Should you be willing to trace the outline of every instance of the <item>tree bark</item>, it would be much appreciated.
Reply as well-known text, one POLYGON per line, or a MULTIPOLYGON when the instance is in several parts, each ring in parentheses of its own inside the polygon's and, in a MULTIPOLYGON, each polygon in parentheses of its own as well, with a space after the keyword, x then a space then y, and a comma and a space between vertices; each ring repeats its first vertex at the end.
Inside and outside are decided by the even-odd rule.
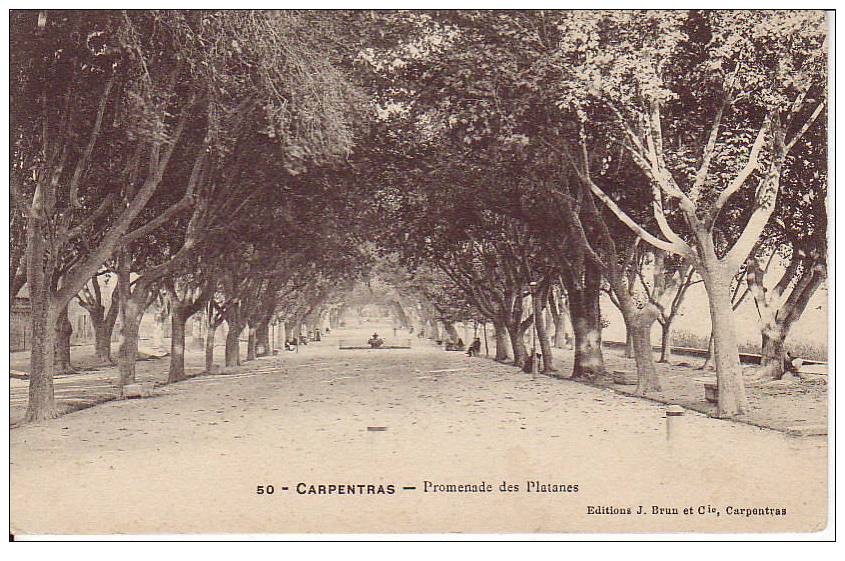
POLYGON ((715 354, 714 345, 714 339, 713 334, 711 328, 711 332, 708 338, 708 342, 707 353, 705 361, 699 369, 701 370, 712 369, 715 354))
MULTIPOLYGON (((55 347, 55 315, 49 312, 46 305, 31 316, 31 345, 29 393, 26 416, 26 422, 40 421, 59 417, 55 402, 53 380, 53 370, 55 347)), ((33 312, 36 312, 36 307, 41 308, 40 303, 36 304, 32 297, 33 293, 31 288, 30 295, 33 312)))
POLYGON ((634 339, 634 336, 631 329, 628 328, 626 323, 626 339, 624 356, 627 358, 634 358, 636 355, 634 339))
POLYGON ((580 290, 569 290, 570 313, 572 322, 575 342, 575 353, 572 378, 577 379, 594 380, 606 374, 602 351, 601 320, 599 305, 599 286, 596 281, 580 290))
POLYGON ((26 258, 31 310, 30 333, 31 337, 30 372, 26 418, 27 422, 47 420, 58 416, 55 402, 53 380, 55 344, 55 324, 58 314, 51 302, 48 280, 52 273, 51 260, 46 254, 43 226, 44 221, 42 205, 44 187, 38 184, 33 200, 33 207, 27 223, 27 243, 26 258))
POLYGON ((569 315, 568 308, 561 303, 558 307, 558 313, 555 319, 555 324, 554 347, 563 349, 567 347, 567 316, 569 315))
POLYGON ((286 325, 284 321, 278 321, 276 326, 275 343, 275 348, 284 348, 284 345, 287 340, 286 325))
POLYGON ((528 351, 525 346, 524 337, 526 330, 521 321, 518 320, 509 324, 507 331, 509 335, 514 357, 513 364, 520 368, 524 367, 528 358, 528 351))
POLYGON ((144 313, 144 306, 138 302, 138 297, 133 296, 121 304, 121 328, 118 354, 119 374, 119 386, 122 394, 124 385, 136 383, 136 362, 138 350, 138 336, 140 323, 144 313))
POLYGON ((761 359, 761 369, 765 377, 771 379, 779 379, 783 377, 784 373, 784 363, 786 356, 785 344, 786 334, 783 330, 775 328, 771 328, 762 330, 761 359))
POLYGON ((204 316, 205 312, 201 313, 203 314, 193 316, 193 325, 191 330, 190 343, 191 348, 195 350, 201 350, 205 348, 204 334, 205 328, 208 323, 204 316))
POLYGON ((495 333, 495 360, 499 362, 506 362, 509 358, 509 336, 505 322, 501 320, 494 320, 493 324, 495 333))
POLYGON ((233 321, 234 322, 225 321, 229 329, 226 333, 226 367, 240 366, 241 362, 241 344, 240 339, 243 326, 233 321))
POLYGON ((170 357, 170 363, 168 375, 168 383, 178 382, 186 379, 184 354, 185 352, 186 330, 186 324, 189 318, 189 311, 182 306, 174 303, 171 313, 171 334, 170 357))
POLYGON ((265 356, 272 353, 272 349, 270 341, 270 337, 269 320, 260 322, 256 329, 256 356, 265 356))
POLYGON ((166 341, 166 326, 168 318, 171 313, 169 309, 170 305, 164 304, 162 309, 154 315, 156 327, 156 346, 162 351, 167 351, 169 348, 166 341))
POLYGON ((248 333, 246 361, 251 361, 256 359, 256 328, 252 325, 248 325, 247 328, 248 333))
POLYGON ((430 322, 430 333, 429 338, 433 340, 442 340, 439 323, 437 320, 431 319, 430 322))
POLYGON ((72 325, 68 317, 68 307, 66 304, 59 312, 55 327, 55 344, 56 346, 54 358, 54 373, 70 373, 74 371, 71 361, 71 337, 73 333, 72 325))
POLYGON ((635 394, 641 396, 653 391, 663 391, 655 366, 651 341, 651 329, 657 314, 657 310, 652 310, 652 314, 648 314, 644 309, 635 315, 630 329, 634 347, 638 382, 635 394))
POLYGON ((443 322, 445 330, 452 342, 457 343, 458 339, 460 339, 460 336, 453 322, 449 321, 445 321, 443 322))
POLYGON ((536 326, 537 335, 543 360, 542 373, 549 374, 556 371, 553 365, 553 358, 550 340, 546 325, 544 311, 544 300, 547 295, 543 294, 534 299, 532 296, 532 304, 536 326))
POLYGON ((663 363, 670 363, 672 352, 672 326, 671 321, 661 322, 661 354, 658 362, 663 363))
POLYGON ((111 345, 112 337, 116 321, 119 311, 119 298, 113 296, 100 333, 95 332, 95 343, 97 358, 105 363, 113 363, 111 356, 111 345))
POLYGON ((729 286, 732 275, 721 266, 712 270, 705 270, 702 275, 708 294, 714 344, 714 359, 717 375, 719 397, 717 407, 717 417, 731 417, 747 412, 747 400, 738 358, 738 349, 729 286))
POLYGON ((214 350, 215 338, 217 327, 216 325, 209 325, 207 331, 205 341, 205 371, 207 374, 212 372, 214 361, 214 350))

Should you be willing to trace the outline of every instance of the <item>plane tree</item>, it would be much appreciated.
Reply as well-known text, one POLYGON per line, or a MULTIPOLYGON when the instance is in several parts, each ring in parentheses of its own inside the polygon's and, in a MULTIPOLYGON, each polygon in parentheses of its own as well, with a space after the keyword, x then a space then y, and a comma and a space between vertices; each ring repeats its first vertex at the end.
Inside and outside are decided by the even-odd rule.
POLYGON ((746 281, 760 319, 762 368, 761 376, 765 379, 778 379, 783 376, 786 351, 785 342, 793 325, 802 315, 814 294, 827 278, 827 170, 818 164, 826 159, 826 127, 820 126, 805 136, 803 143, 789 159, 789 164, 781 181, 783 194, 779 198, 773 219, 768 224, 758 249, 747 264, 746 281), (769 272, 773 259, 782 266, 772 280, 769 272))
MULTIPOLYGON (((148 203, 167 192, 161 188, 175 150, 185 154, 190 145, 195 151, 187 160, 203 160, 203 144, 219 144, 217 117, 230 115, 232 108, 248 110, 245 120, 258 120, 265 136, 277 142, 283 164, 295 173, 316 161, 342 157, 351 147, 353 130, 346 117, 351 99, 347 82, 319 52, 319 35, 292 12, 102 12, 18 12, 14 13, 12 89, 16 105, 13 138, 16 177, 33 176, 30 186, 14 181, 16 207, 26 218, 26 276, 32 304, 32 357, 28 419, 35 420, 56 416, 51 377, 54 358, 52 328, 64 307, 118 250, 192 207, 196 201, 185 185, 173 208, 140 218, 148 203), (88 243, 87 252, 63 275, 60 287, 50 287, 58 257, 71 243, 83 237, 88 243), (207 118, 206 136, 201 143, 185 132, 188 123, 207 118)), ((120 312, 132 318, 138 315, 143 294, 138 292, 138 307, 120 312)), ((129 367, 121 378, 131 380, 129 367)), ((131 296, 127 285, 120 294, 131 296)))
POLYGON ((571 13, 561 24, 566 29, 553 62, 561 75, 558 103, 579 115, 588 129, 600 126, 616 139, 646 177, 653 192, 650 200, 661 235, 651 233, 600 187, 592 175, 582 169, 583 179, 603 204, 648 244, 687 259, 701 276, 709 297, 719 389, 718 415, 731 416, 745 412, 747 403, 739 367, 735 328, 731 312, 728 282, 751 254, 773 213, 791 152, 822 114, 826 101, 826 21, 823 12, 662 12, 596 12, 571 13), (741 221, 737 236, 720 247, 714 235, 720 219, 741 221), (683 217, 684 228, 672 227, 665 216, 671 210, 683 217), (743 199, 750 200, 745 209, 736 207, 743 199), (754 193, 752 197, 735 197, 742 192, 754 193))

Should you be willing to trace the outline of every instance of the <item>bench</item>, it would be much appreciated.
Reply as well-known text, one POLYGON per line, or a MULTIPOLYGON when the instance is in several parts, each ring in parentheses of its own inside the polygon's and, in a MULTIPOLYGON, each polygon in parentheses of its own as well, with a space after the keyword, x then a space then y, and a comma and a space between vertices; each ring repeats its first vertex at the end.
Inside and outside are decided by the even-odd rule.
POLYGON ((391 344, 387 344, 385 343, 377 347, 374 347, 368 344, 362 345, 354 343, 343 339, 338 340, 339 350, 380 350, 403 349, 411 349, 411 339, 399 340, 391 344))
POLYGON ((717 378, 715 377, 704 377, 694 378, 694 381, 704 385, 706 402, 714 403, 718 403, 718 394, 719 396, 717 378))
POLYGON ((612 379, 614 384, 619 385, 638 385, 638 377, 636 372, 628 370, 614 370, 612 379))

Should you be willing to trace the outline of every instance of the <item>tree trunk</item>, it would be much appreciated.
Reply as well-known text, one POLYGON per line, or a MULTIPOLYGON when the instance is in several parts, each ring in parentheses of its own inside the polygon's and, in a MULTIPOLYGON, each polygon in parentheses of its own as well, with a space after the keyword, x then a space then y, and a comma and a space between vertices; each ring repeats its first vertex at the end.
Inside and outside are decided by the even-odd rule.
POLYGON ((562 305, 560 305, 558 313, 555 319, 555 324, 554 347, 563 349, 567 347, 567 322, 568 310, 562 305))
POLYGON ((449 321, 444 321, 443 323, 446 332, 453 343, 457 343, 458 339, 460 339, 460 336, 453 322, 449 321))
POLYGON ((660 323, 662 332, 661 337, 661 354, 658 362, 663 363, 670 363, 672 352, 672 325, 670 321, 660 323))
POLYGON ((133 384, 136 380, 136 362, 138 350, 138 336, 140 323, 144 313, 144 306, 140 304, 138 296, 134 295, 121 303, 121 328, 118 353, 119 374, 119 387, 122 395, 124 385, 133 384))
POLYGON ((504 322, 500 320, 494 320, 493 324, 495 333, 495 360, 499 362, 506 362, 509 358, 509 338, 506 326, 504 322))
POLYGON ((165 313, 164 309, 155 314, 156 334, 156 347, 165 353, 169 349, 166 341, 166 324, 168 319, 169 313, 165 313))
POLYGON ((574 287, 568 287, 569 299, 569 310, 573 328, 575 353, 572 378, 579 379, 593 380, 606 374, 602 350, 601 325, 601 318, 599 306, 599 280, 595 280, 579 290, 574 290, 574 287))
POLYGON ((701 370, 712 369, 715 352, 714 349, 714 339, 713 334, 711 328, 711 332, 708 338, 708 344, 707 353, 705 361, 699 369, 701 370))
POLYGON ((236 322, 227 322, 228 330, 225 345, 225 367, 234 367, 240 365, 240 358, 239 339, 243 326, 239 326, 236 322))
POLYGON ((748 404, 738 358, 738 347, 736 339, 734 319, 730 296, 729 283, 732 276, 720 267, 706 272, 702 275, 708 295, 714 343, 714 359, 716 367, 719 394, 717 408, 717 417, 732 417, 746 412, 748 404))
POLYGON ((53 370, 55 346, 55 315, 50 312, 46 302, 36 302, 32 288, 30 288, 30 300, 32 304, 31 327, 31 347, 29 391, 26 418, 27 422, 47 420, 58 417, 58 413, 55 402, 53 380, 53 370))
POLYGON ((199 314, 195 314, 191 331, 190 346, 193 350, 203 350, 205 347, 204 334, 205 328, 208 324, 208 322, 205 318, 205 312, 199 314))
POLYGON ((776 327, 768 326, 768 328, 762 330, 761 361, 761 371, 764 377, 768 379, 779 379, 783 377, 784 373, 784 363, 786 356, 785 344, 786 334, 783 330, 776 327))
POLYGON ((95 355, 99 363, 108 364, 112 364, 111 351, 111 341, 113 332, 119 309, 118 298, 117 294, 114 294, 107 315, 103 315, 104 310, 102 306, 88 309, 94 331, 95 341, 95 355))
POLYGON ((248 325, 247 330, 248 330, 247 349, 246 361, 251 361, 256 359, 256 328, 252 325, 248 325))
POLYGON ((46 187, 38 184, 34 195, 31 212, 27 222, 27 245, 26 249, 27 281, 29 286, 31 313, 30 328, 31 341, 30 362, 30 375, 26 421, 40 421, 58 417, 55 401, 53 381, 55 342, 55 323, 58 316, 55 306, 51 305, 51 295, 48 280, 52 275, 52 261, 47 254, 44 229, 45 221, 43 207, 46 187))
POLYGON ((216 325, 209 325, 207 331, 205 341, 205 371, 207 374, 212 372, 214 361, 214 346, 217 327, 216 325))
POLYGON ((528 358, 528 351, 526 348, 524 341, 524 336, 526 329, 521 325, 522 321, 517 321, 511 323, 508 327, 508 332, 514 357, 513 364, 520 368, 524 367, 528 358))
POLYGON ((266 356, 272 353, 272 349, 270 341, 270 337, 269 320, 260 322, 256 330, 256 356, 266 356))
POLYGON ((287 340, 286 325, 284 321, 279 321, 276 326, 275 340, 275 348, 283 349, 284 345, 287 340))
POLYGON ((642 317, 643 310, 638 312, 630 329, 634 346, 638 382, 635 394, 641 396, 653 391, 663 391, 656 371, 651 341, 651 328, 653 320, 649 321, 649 317, 642 317))
POLYGON ((186 324, 189 317, 186 310, 174 303, 171 315, 171 334, 170 357, 170 363, 168 375, 168 383, 178 382, 186 379, 184 358, 186 335, 186 324))
POLYGON ((556 371, 553 366, 553 358, 550 340, 545 319, 543 302, 542 298, 532 298, 532 303, 536 327, 537 335, 543 360, 542 372, 548 374, 556 371))
POLYGON ((635 350, 634 337, 631 329, 628 328, 626 323, 626 339, 624 356, 627 358, 635 358, 635 350))
POLYGON ((72 325, 68 317, 68 307, 66 304, 59 312, 55 327, 55 338, 54 373, 69 373, 74 371, 71 362, 71 337, 73 333, 72 325))
POLYGON ((439 322, 433 319, 430 322, 430 334, 429 338, 433 340, 442 340, 439 322))

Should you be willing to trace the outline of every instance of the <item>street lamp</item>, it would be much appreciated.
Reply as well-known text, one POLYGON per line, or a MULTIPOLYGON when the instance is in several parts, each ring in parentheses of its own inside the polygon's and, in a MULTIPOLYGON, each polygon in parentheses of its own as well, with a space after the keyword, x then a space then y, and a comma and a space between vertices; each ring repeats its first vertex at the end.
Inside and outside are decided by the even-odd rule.
POLYGON ((534 281, 529 282, 529 288, 532 301, 532 307, 534 310, 534 325, 532 331, 531 360, 531 370, 532 380, 536 379, 537 369, 538 371, 536 347, 537 325, 538 317, 536 317, 536 308, 535 303, 537 283, 534 281))

